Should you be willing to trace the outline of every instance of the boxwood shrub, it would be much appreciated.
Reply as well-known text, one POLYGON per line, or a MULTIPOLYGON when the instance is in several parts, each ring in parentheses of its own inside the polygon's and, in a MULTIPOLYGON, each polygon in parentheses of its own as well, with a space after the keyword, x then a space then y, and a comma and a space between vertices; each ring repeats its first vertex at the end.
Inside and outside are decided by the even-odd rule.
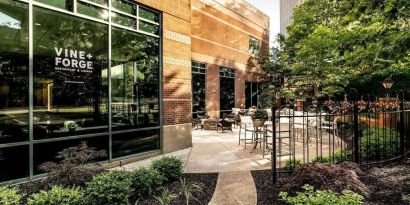
POLYGON ((78 188, 64 188, 60 186, 54 186, 48 191, 41 191, 38 193, 32 195, 28 200, 27 204, 30 205, 80 205, 85 203, 85 200, 83 192, 78 188))
POLYGON ((150 168, 144 168, 142 167, 137 169, 131 173, 131 188, 133 192, 132 191, 131 198, 134 202, 135 201, 142 198, 147 198, 157 193, 161 185, 163 184, 164 178, 156 169, 150 168))
POLYGON ((183 169, 183 161, 173 156, 167 157, 169 156, 167 156, 156 160, 154 160, 152 164, 152 168, 157 170, 164 178, 165 182, 172 182, 178 180, 181 176, 183 169))
POLYGON ((105 172, 94 177, 92 181, 87 184, 86 193, 88 202, 91 204, 106 205, 123 205, 128 203, 128 199, 132 191, 131 186, 130 188, 131 182, 130 173, 123 171, 112 171, 108 172, 105 172))

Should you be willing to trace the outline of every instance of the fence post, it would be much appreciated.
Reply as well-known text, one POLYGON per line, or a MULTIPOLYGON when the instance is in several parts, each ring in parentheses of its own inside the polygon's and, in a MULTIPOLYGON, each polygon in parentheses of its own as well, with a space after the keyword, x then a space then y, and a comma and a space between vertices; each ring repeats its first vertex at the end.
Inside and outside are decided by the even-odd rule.
POLYGON ((404 98, 403 98, 400 103, 400 152, 403 157, 406 153, 405 146, 406 148, 405 143, 406 143, 405 136, 404 118, 404 98))
POLYGON ((358 113, 358 109, 357 102, 354 102, 354 108, 353 106, 354 116, 354 128, 353 145, 353 162, 358 163, 359 163, 359 127, 358 113))
POLYGON ((271 161, 272 179, 273 184, 275 184, 277 182, 276 157, 277 156, 276 151, 276 107, 275 103, 272 107, 272 144, 271 161))

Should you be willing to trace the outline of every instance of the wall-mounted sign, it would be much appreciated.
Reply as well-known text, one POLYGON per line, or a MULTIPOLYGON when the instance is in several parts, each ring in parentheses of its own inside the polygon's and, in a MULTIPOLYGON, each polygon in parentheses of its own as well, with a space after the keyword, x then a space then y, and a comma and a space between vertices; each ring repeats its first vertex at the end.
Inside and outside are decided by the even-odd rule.
POLYGON ((54 47, 56 55, 55 60, 55 70, 64 71, 76 72, 87 73, 92 73, 94 69, 93 66, 92 55, 83 51, 78 50, 74 50, 65 48, 62 48, 54 47))

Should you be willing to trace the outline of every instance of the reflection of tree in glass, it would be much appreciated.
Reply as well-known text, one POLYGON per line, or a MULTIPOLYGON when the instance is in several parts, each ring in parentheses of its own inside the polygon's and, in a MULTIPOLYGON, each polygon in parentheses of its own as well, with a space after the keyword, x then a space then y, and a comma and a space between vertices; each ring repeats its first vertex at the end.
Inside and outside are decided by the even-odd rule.
MULTIPOLYGON (((77 106, 82 105, 87 105, 90 101, 94 102, 94 110, 96 115, 99 116, 99 106, 103 99, 107 97, 107 91, 103 90, 101 74, 102 70, 107 68, 108 36, 108 28, 106 25, 38 8, 34 8, 34 74, 36 82, 43 84, 47 81, 52 82, 54 87, 53 92, 56 92, 54 104, 77 106), (74 71, 56 71, 55 66, 56 48, 59 49, 71 49, 78 52, 82 51, 85 52, 85 59, 81 59, 73 57, 69 57, 69 59, 92 61, 92 73, 77 72, 82 69, 74 71), (60 94, 65 100, 60 99, 60 94)), ((63 50, 61 58, 65 58, 65 52, 63 50)))

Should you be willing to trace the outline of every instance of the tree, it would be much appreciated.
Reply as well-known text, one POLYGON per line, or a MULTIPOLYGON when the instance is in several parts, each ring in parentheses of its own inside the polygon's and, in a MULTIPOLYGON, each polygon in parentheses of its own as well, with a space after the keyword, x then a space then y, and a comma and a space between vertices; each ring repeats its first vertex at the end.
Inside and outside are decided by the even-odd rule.
POLYGON ((291 70, 292 77, 289 81, 294 85, 302 86, 307 84, 314 85, 317 89, 316 95, 321 96, 338 94, 343 92, 348 87, 372 84, 374 86, 376 80, 379 86, 359 90, 359 94, 364 92, 377 93, 382 89, 380 82, 388 77, 399 81, 397 85, 408 85, 410 80, 399 76, 410 76, 410 1, 406 0, 307 0, 296 8, 295 7, 292 24, 288 28, 289 37, 284 40, 280 56, 282 66, 291 70))

